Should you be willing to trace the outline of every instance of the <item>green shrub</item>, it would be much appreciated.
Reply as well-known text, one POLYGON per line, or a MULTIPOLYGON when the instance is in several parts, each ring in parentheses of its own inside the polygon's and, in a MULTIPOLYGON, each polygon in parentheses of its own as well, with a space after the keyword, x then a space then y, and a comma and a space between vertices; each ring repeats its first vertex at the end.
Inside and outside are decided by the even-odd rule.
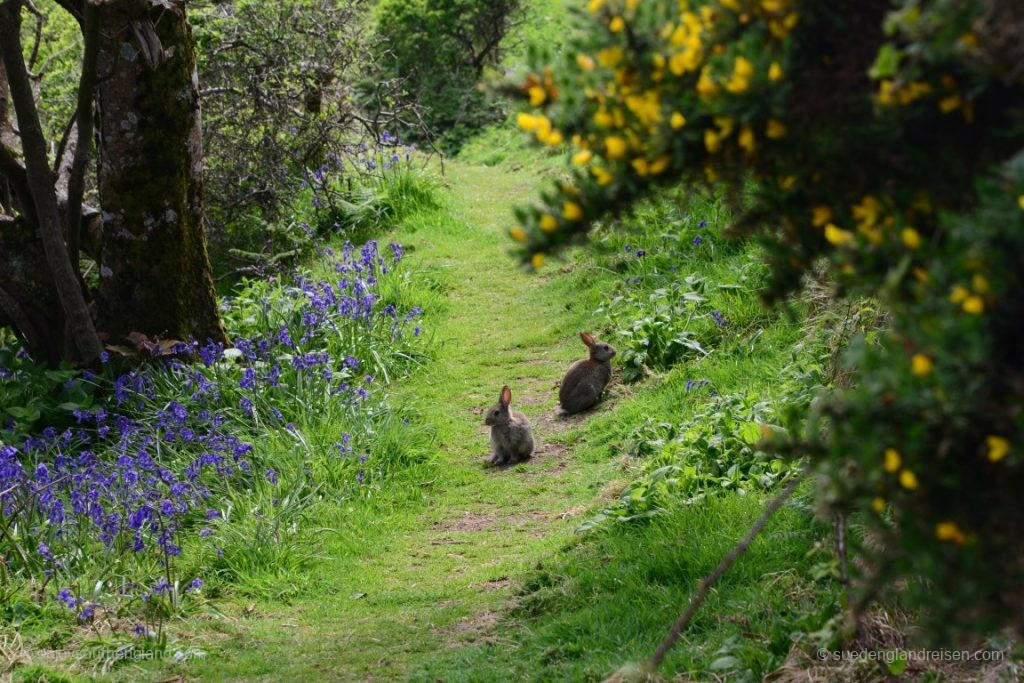
MULTIPOLYGON (((495 67, 500 60, 502 39, 521 12, 521 0, 384 0, 375 8, 374 29, 379 41, 375 63, 380 73, 377 81, 399 81, 405 92, 404 103, 419 109, 427 130, 412 125, 399 129, 400 135, 417 142, 429 141, 427 134, 436 136, 440 148, 453 153, 482 128, 505 117, 501 105, 477 86, 487 67, 495 67)), ((366 97, 375 97, 380 83, 368 83, 366 97)))

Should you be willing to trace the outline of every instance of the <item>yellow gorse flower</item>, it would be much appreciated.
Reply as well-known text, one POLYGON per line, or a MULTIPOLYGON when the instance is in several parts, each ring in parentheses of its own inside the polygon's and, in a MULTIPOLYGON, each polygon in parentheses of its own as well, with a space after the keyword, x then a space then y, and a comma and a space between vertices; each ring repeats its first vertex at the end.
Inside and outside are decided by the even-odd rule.
POLYGON ((543 214, 539 221, 539 226, 542 231, 552 233, 556 231, 558 227, 558 223, 556 218, 549 214, 543 214))
POLYGON ((812 208, 812 225, 816 227, 821 227, 832 221, 833 215, 832 209, 824 205, 820 205, 812 208))
POLYGON ((949 521, 936 524, 935 529, 936 538, 943 541, 949 541, 961 545, 967 540, 966 537, 955 522, 949 521))
POLYGON ((539 125, 538 116, 524 112, 520 112, 516 118, 517 124, 519 128, 526 132, 532 132, 536 130, 539 125))
POLYGON ((545 261, 545 257, 543 253, 537 252, 532 255, 531 259, 531 263, 534 268, 538 269, 542 267, 545 261))
POLYGON ((898 451, 892 448, 887 448, 884 452, 884 461, 883 466, 886 472, 893 473, 897 472, 900 468, 902 464, 902 459, 898 451))
POLYGON ((962 307, 965 312, 974 315, 981 315, 984 311, 984 302, 981 297, 974 295, 969 295, 963 302, 962 307))
POLYGON ((527 240, 527 235, 521 227, 517 226, 513 226, 508 231, 511 237, 517 241, 524 244, 527 240))
POLYGON ((909 470, 904 469, 900 474, 899 479, 899 484, 905 488, 905 489, 913 491, 919 488, 919 483, 915 474, 909 470))
POLYGON ((669 155, 662 155, 650 163, 648 169, 652 175, 657 175, 665 171, 668 167, 671 161, 669 155))
POLYGON ((600 50, 598 54, 598 62, 604 67, 609 68, 613 68, 621 62, 624 56, 622 48, 618 46, 613 46, 611 47, 600 50))
POLYGON ((583 218, 583 211, 581 206, 574 202, 564 202, 562 209, 562 213, 565 219, 569 221, 577 221, 583 218))
POLYGON ((955 285, 950 292, 949 299, 952 303, 959 303, 964 301, 969 295, 969 291, 961 285, 955 285))
POLYGON ((743 127, 738 137, 738 144, 740 148, 747 152, 747 154, 751 154, 755 151, 756 143, 755 136, 752 129, 748 127, 743 127))
POLYGON ((932 371, 934 366, 934 361, 927 355, 918 353, 912 357, 911 362, 912 371, 915 376, 922 377, 929 375, 932 371))
POLYGON ((748 91, 750 84, 750 79, 754 72, 753 64, 746 58, 741 55, 736 57, 732 75, 725 85, 726 90, 734 94, 738 94, 748 91))
POLYGON ((776 119, 770 119, 767 123, 765 135, 770 139, 780 139, 786 136, 788 132, 786 125, 782 122, 776 119))
POLYGON ((705 65, 701 72, 696 85, 696 89, 699 95, 706 98, 714 97, 718 93, 719 89, 711 77, 709 67, 705 65))
POLYGON ((708 128, 704 132, 704 141, 706 149, 710 153, 716 153, 721 147, 721 137, 719 133, 713 129, 708 128))
POLYGON ((596 182, 601 186, 605 186, 613 182, 614 176, 606 169, 602 167, 596 166, 591 168, 591 172, 595 178, 596 182))
POLYGON ((543 134, 538 132, 537 136, 539 141, 547 145, 552 147, 560 145, 564 140, 563 134, 559 131, 552 129, 543 134))
POLYGON ((626 142, 623 138, 615 136, 610 136, 605 139, 604 143, 607 154, 610 159, 620 159, 624 157, 628 150, 628 146, 626 142))
POLYGON ((610 32, 614 33, 618 33, 622 31, 625 26, 625 22, 621 16, 614 16, 609 23, 608 27, 610 32))
POLYGON ((902 240, 905 246, 910 249, 915 250, 919 248, 921 244, 921 238, 919 233, 912 227, 907 227, 902 230, 901 234, 902 240))
POLYGON ((1010 450, 1010 442, 1004 437, 993 435, 986 437, 986 443, 988 448, 987 457, 992 462, 998 462, 1007 456, 1010 450))
POLYGON ((545 89, 538 85, 536 85, 529 88, 528 91, 530 105, 534 107, 539 107, 547 98, 547 93, 545 89))
POLYGON ((589 150, 584 149, 572 155, 571 162, 575 165, 582 166, 588 163, 593 156, 593 153, 589 150))
POLYGON ((825 227, 824 234, 827 241, 834 245, 839 246, 851 243, 855 236, 849 231, 841 228, 832 223, 828 223, 825 227))

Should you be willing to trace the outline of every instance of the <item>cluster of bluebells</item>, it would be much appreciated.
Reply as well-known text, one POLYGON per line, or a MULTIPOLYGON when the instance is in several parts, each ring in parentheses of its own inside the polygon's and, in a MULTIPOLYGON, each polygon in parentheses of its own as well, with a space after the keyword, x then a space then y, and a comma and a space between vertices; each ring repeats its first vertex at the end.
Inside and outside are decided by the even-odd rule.
POLYGON ((385 129, 377 140, 370 144, 363 142, 343 146, 340 153, 329 153, 321 165, 309 171, 301 186, 313 190, 312 206, 317 210, 332 206, 335 196, 339 191, 339 178, 351 178, 360 182, 375 179, 380 179, 390 172, 411 169, 417 149, 415 144, 407 145, 385 129))
MULTIPOLYGON (((106 352, 101 376, 87 371, 67 381, 106 386, 101 403, 74 409, 66 426, 44 428, 13 446, 0 442, 0 512, 20 529, 33 552, 22 554, 25 572, 65 580, 77 577, 83 557, 139 556, 139 566, 158 567, 165 578, 189 537, 194 536, 202 543, 214 543, 212 526, 221 516, 218 502, 228 488, 277 487, 280 473, 265 464, 246 435, 277 427, 296 432, 297 402, 321 406, 330 401, 358 417, 374 383, 370 362, 380 363, 381 351, 401 349, 404 338, 419 336, 418 307, 404 312, 381 301, 378 284, 403 258, 403 248, 395 243, 382 252, 373 240, 359 248, 347 243, 339 253, 324 249, 335 260, 332 278, 317 280, 297 275, 290 286, 254 284, 269 287, 258 301, 242 298, 226 307, 225 314, 240 313, 258 321, 228 349, 218 343, 179 342, 169 347, 153 346, 154 362, 118 375, 106 352)), ((362 483, 367 455, 355 456, 351 434, 340 435, 338 455, 352 457, 353 483, 362 483)), ((62 587, 55 597, 84 620, 91 619, 95 606, 62 587)), ((138 596, 145 600, 165 595, 171 585, 162 577, 138 596)), ((0 382, 18 382, 20 370, 3 369, 0 382)), ((199 591, 203 579, 193 579, 184 592, 199 591)), ((7 429, 7 441, 18 432, 7 429)))

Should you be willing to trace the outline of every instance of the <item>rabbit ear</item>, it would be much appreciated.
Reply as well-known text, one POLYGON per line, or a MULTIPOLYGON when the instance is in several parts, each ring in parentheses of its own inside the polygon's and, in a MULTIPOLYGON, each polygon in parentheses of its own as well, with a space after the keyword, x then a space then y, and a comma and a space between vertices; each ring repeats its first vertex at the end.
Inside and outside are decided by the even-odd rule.
POLYGON ((500 396, 500 402, 502 406, 509 407, 511 400, 511 391, 507 385, 503 387, 500 396))
POLYGON ((591 347, 595 344, 595 340, 593 336, 588 332, 581 332, 580 336, 583 342, 586 346, 591 347))

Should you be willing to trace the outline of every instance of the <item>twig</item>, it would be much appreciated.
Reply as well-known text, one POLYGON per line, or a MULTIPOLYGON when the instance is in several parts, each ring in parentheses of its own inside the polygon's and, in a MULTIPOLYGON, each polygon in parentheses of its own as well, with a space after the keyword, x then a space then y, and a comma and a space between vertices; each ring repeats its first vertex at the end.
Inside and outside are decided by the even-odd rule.
POLYGON ((81 223, 81 213, 85 182, 85 173, 92 145, 93 127, 93 103, 96 85, 99 35, 99 7, 91 2, 86 2, 83 13, 84 50, 78 95, 77 110, 77 143, 74 150, 68 182, 67 223, 67 247, 72 268, 77 278, 81 282, 79 262, 81 223))
POLYGON ((843 586, 848 590, 849 588, 849 580, 846 549, 846 532, 847 516, 845 512, 838 512, 835 518, 835 530, 840 576, 840 580, 843 586))
POLYGON ((754 539, 763 529, 769 520, 794 491, 800 482, 804 479, 805 472, 791 481, 775 499, 771 501, 757 521, 742 540, 729 552, 709 575, 703 579, 696 593, 685 610, 674 624, 668 635, 659 646, 648 663, 652 669, 657 669, 665 657, 685 630, 714 585, 739 557, 744 554, 754 539))

